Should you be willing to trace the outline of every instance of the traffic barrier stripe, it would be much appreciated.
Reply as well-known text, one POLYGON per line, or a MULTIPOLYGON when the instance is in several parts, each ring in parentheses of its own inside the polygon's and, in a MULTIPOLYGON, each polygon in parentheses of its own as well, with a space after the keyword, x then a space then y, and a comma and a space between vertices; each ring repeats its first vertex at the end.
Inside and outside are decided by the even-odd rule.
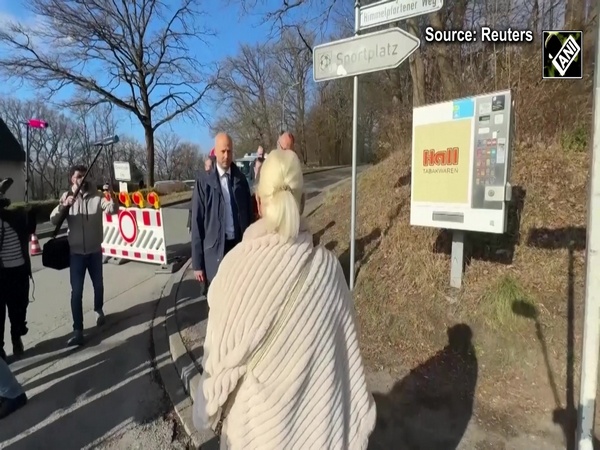
POLYGON ((162 216, 162 210, 143 210, 135 208, 121 208, 118 214, 114 215, 104 214, 104 235, 102 251, 104 255, 119 258, 145 262, 161 264, 166 262, 166 249, 162 216))
MULTIPOLYGON (((142 210, 134 208, 129 208, 126 210, 133 212, 138 216, 136 221, 139 223, 141 222, 145 226, 151 226, 162 227, 162 210, 142 210)), ((105 214, 105 218, 107 223, 113 223, 113 215, 105 214)), ((114 219, 118 222, 118 215, 115 215, 114 219)))

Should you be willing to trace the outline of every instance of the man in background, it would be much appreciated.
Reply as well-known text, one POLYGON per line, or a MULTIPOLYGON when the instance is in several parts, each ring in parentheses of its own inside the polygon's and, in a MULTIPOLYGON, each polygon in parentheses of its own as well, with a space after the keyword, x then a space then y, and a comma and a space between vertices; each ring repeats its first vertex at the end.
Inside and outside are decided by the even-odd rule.
POLYGON ((290 150, 294 151, 295 139, 292 133, 287 131, 284 131, 280 136, 278 140, 278 148, 284 150, 290 150))
POLYGON ((94 310, 96 314, 96 326, 102 326, 105 322, 103 307, 104 298, 102 245, 103 237, 103 213, 115 214, 118 210, 118 205, 114 200, 112 195, 106 196, 100 194, 97 190, 93 188, 94 184, 90 181, 82 182, 88 168, 81 165, 75 165, 70 172, 72 185, 70 190, 61 196, 59 205, 51 212, 50 219, 53 225, 57 225, 65 213, 68 226, 68 239, 70 250, 71 309, 73 320, 73 337, 68 341, 67 346, 80 346, 84 344, 83 325, 83 293, 85 276, 88 272, 92 282, 94 294, 94 310))
MULTIPOLYGON (((278 148, 284 150, 288 150, 295 151, 294 147, 295 145, 295 140, 294 136, 291 132, 285 131, 281 133, 281 134, 278 140, 278 148)), ((303 193, 302 195, 300 209, 300 214, 303 214, 305 206, 305 194, 303 193)))
POLYGON ((32 274, 28 243, 30 236, 35 233, 36 227, 35 213, 31 210, 26 212, 21 209, 9 210, 10 200, 5 197, 6 192, 14 182, 10 177, 0 181, 0 335, 0 359, 6 359, 7 356, 4 349, 4 340, 6 316, 7 310, 10 323, 10 332, 13 348, 13 356, 17 357, 23 354, 24 350, 22 338, 28 332, 26 318, 26 314, 29 301, 29 281, 32 274))
POLYGON ((205 171, 208 172, 213 169, 213 159, 209 157, 208 156, 205 160, 204 165, 205 171))
POLYGON ((253 179, 255 183, 257 183, 259 178, 260 170, 264 161, 265 158, 264 154, 264 150, 262 146, 259 146, 257 150, 257 156, 254 162, 253 173, 253 179))
POLYGON ((223 257, 236 245, 241 241, 243 234, 252 221, 251 194, 247 179, 241 171, 233 161, 233 143, 231 137, 225 133, 218 133, 215 138, 215 147, 214 152, 215 160, 214 169, 209 172, 201 172, 197 178, 192 200, 192 266, 196 280, 203 283, 209 284, 216 274, 223 257))

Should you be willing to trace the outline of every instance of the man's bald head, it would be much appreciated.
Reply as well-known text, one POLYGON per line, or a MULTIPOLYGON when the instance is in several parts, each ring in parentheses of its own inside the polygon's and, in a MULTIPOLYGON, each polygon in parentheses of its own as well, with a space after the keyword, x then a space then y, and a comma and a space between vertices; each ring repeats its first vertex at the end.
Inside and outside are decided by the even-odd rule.
POLYGON ((224 132, 219 132, 215 137, 215 146, 214 151, 217 164, 224 170, 228 170, 233 160, 233 143, 232 139, 228 134, 224 132))
POLYGON ((280 149, 285 150, 294 150, 294 137, 292 133, 288 132, 285 132, 281 134, 281 135, 278 142, 280 149))

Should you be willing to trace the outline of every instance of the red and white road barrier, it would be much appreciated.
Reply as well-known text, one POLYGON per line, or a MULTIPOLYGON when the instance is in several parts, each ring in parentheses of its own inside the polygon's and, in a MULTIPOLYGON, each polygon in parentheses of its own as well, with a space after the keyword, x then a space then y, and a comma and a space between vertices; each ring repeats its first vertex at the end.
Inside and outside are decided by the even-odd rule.
POLYGON ((106 257, 164 265, 167 261, 167 257, 162 209, 154 209, 126 208, 121 207, 118 214, 112 215, 104 213, 103 218, 103 225, 104 237, 102 247, 102 253, 106 257))

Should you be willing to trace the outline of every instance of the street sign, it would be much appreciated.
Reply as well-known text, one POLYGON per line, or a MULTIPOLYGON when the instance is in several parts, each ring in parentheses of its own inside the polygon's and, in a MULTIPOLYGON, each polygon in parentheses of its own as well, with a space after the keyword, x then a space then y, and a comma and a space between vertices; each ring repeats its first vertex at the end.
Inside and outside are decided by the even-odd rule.
POLYGON ((125 181, 123 182, 131 181, 131 173, 130 166, 129 162, 123 162, 115 161, 113 164, 114 168, 115 178, 118 181, 125 181))
POLYGON ((420 40, 416 37, 398 28, 393 28, 387 30, 340 40, 316 46, 313 50, 313 74, 315 82, 325 81, 390 69, 397 67, 415 51, 419 48, 420 40))
POLYGON ((391 23, 422 15, 427 14, 440 10, 443 6, 443 0, 386 0, 360 7, 359 22, 359 30, 362 30, 385 24, 391 23))

